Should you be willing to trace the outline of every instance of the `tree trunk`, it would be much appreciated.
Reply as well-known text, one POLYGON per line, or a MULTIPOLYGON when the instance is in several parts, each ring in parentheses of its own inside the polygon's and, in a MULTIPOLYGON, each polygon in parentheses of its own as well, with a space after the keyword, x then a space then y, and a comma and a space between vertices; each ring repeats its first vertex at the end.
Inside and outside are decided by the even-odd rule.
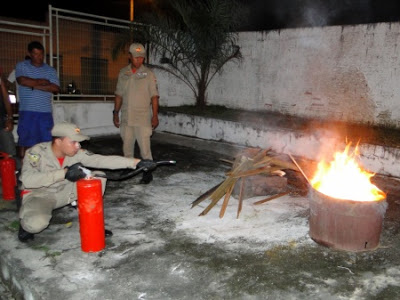
POLYGON ((204 73, 206 72, 202 71, 202 75, 198 83, 198 94, 196 100, 196 106, 199 108, 204 108, 206 105, 207 100, 206 91, 206 80, 204 73))

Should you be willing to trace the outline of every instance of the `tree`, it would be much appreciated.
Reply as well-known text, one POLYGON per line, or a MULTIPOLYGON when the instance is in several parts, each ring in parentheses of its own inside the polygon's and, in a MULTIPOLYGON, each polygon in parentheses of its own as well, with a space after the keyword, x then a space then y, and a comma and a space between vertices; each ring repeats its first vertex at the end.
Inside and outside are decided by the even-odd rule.
MULTIPOLYGON (((207 104, 206 92, 209 84, 216 74, 222 71, 223 66, 229 61, 241 59, 240 47, 236 45, 237 37, 237 29, 244 14, 244 8, 234 0, 176 0, 169 3, 168 15, 160 13, 147 24, 133 24, 124 38, 130 38, 135 37, 135 41, 145 41, 149 43, 151 53, 160 58, 160 62, 150 66, 166 71, 182 81, 193 91, 197 107, 203 107, 207 104)), ((114 46, 114 54, 121 50, 124 44, 123 39, 114 46)))

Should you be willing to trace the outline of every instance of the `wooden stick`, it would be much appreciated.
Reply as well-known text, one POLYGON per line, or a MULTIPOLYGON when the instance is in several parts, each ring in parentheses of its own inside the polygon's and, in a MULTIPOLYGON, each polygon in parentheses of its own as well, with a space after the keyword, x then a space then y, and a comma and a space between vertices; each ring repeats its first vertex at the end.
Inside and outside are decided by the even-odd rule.
POLYGON ((265 158, 266 155, 269 150, 267 149, 260 149, 260 150, 255 156, 251 157, 248 157, 253 160, 254 163, 252 164, 256 163, 265 158))
POLYGON ((269 174, 270 167, 268 166, 264 167, 255 169, 247 170, 239 173, 233 174, 228 174, 233 178, 237 178, 251 176, 259 174, 264 172, 268 172, 269 174))
POLYGON ((191 209, 192 208, 197 205, 203 201, 215 191, 223 182, 221 182, 209 190, 205 193, 200 196, 194 201, 193 200, 191 209))
MULTIPOLYGON (((216 189, 215 192, 210 195, 210 198, 213 200, 221 199, 226 193, 229 187, 235 184, 238 179, 231 176, 229 176, 221 185, 221 186, 216 189)), ((244 170, 249 168, 251 162, 247 160, 245 160, 245 161, 241 163, 233 169, 232 173, 230 174, 234 175, 244 170)))
POLYGON ((297 167, 307 181, 310 185, 311 187, 312 185, 311 183, 301 168, 297 163, 290 153, 288 154, 291 159, 297 167))
MULTIPOLYGON (((199 216, 203 216, 207 214, 217 203, 229 190, 229 189, 235 185, 238 178, 229 177, 223 182, 222 182, 220 186, 218 186, 216 190, 210 195, 211 203, 201 212, 199 216)), ((234 174, 248 168, 251 162, 247 160, 235 167, 232 173, 234 174)))
POLYGON ((219 199, 217 200, 212 200, 212 201, 199 215, 199 216, 203 216, 207 214, 216 204, 219 200, 219 199))
POLYGON ((258 201, 253 203, 253 205, 257 205, 262 204, 271 200, 278 198, 287 194, 289 194, 289 192, 283 192, 285 193, 281 193, 265 199, 258 201))
POLYGON ((242 209, 243 200, 244 194, 245 178, 242 178, 241 181, 239 196, 239 201, 237 215, 237 220, 239 217, 240 213, 242 209))
POLYGON ((296 170, 296 165, 295 165, 290 162, 284 161, 280 159, 276 158, 272 158, 271 163, 272 164, 273 164, 280 167, 281 168, 285 169, 289 169, 296 170))
POLYGON ((229 201, 231 195, 234 188, 234 185, 230 186, 232 187, 229 187, 224 199, 220 212, 219 217, 222 218, 223 218, 224 215, 229 201))
POLYGON ((268 163, 272 160, 272 157, 267 156, 266 155, 263 159, 258 162, 254 164, 254 167, 258 167, 258 166, 267 164, 268 163))
POLYGON ((217 203, 226 193, 228 191, 229 187, 234 186, 237 180, 237 179, 228 177, 230 178, 225 179, 219 186, 217 186, 215 190, 210 196, 211 202, 199 215, 199 216, 203 216, 207 214, 217 203))
POLYGON ((235 162, 226 159, 220 158, 219 160, 226 163, 233 165, 234 163, 235 162))

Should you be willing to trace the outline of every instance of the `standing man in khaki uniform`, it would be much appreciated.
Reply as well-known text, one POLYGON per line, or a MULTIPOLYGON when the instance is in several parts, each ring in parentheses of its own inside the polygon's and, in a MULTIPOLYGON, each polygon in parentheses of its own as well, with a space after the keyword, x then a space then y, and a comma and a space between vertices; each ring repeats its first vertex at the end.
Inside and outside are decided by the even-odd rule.
MULTIPOLYGON (((152 160, 150 138, 154 129, 158 126, 159 122, 158 117, 159 96, 155 74, 150 69, 143 65, 146 52, 143 45, 138 43, 132 43, 129 49, 129 56, 131 64, 121 69, 119 75, 115 95, 116 95, 113 113, 113 122, 116 127, 120 129, 121 136, 123 143, 123 152, 125 157, 134 157, 134 149, 135 141, 137 141, 140 149, 142 159, 147 160, 152 160), (119 116, 121 110, 121 122, 119 116)), ((143 177, 140 183, 147 184, 153 179, 151 172, 144 172, 143 177)))
MULTIPOLYGON (((107 156, 94 154, 81 148, 79 143, 90 138, 80 133, 80 129, 75 124, 67 123, 59 123, 54 126, 51 132, 53 141, 38 144, 27 150, 23 163, 20 179, 22 183, 22 192, 23 196, 22 203, 19 213, 20 223, 18 238, 23 242, 33 239, 35 234, 47 228, 52 217, 52 210, 68 205, 77 200, 76 181, 87 176, 81 166, 96 168, 109 169, 134 168, 139 167, 154 168, 157 163, 131 158, 127 158, 120 156, 107 156)), ((106 185, 106 178, 101 178, 103 193, 106 185)))

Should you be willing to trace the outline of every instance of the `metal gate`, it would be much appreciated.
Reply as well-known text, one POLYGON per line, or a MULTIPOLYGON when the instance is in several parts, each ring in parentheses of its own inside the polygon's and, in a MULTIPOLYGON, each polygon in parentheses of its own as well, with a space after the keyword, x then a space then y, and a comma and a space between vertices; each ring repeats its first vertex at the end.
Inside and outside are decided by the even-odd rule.
POLYGON ((57 70, 60 81, 61 93, 55 96, 55 100, 113 100, 119 70, 128 64, 128 51, 123 52, 116 60, 112 60, 112 50, 116 42, 129 27, 130 22, 122 20, 62 9, 55 8, 49 5, 48 21, 45 25, 30 21, 22 22, 0 19, 0 37, 2 42, 0 46, 0 66, 4 78, 13 70, 17 62, 22 61, 27 54, 27 45, 34 40, 38 40, 44 45, 46 53, 46 62, 57 70))

